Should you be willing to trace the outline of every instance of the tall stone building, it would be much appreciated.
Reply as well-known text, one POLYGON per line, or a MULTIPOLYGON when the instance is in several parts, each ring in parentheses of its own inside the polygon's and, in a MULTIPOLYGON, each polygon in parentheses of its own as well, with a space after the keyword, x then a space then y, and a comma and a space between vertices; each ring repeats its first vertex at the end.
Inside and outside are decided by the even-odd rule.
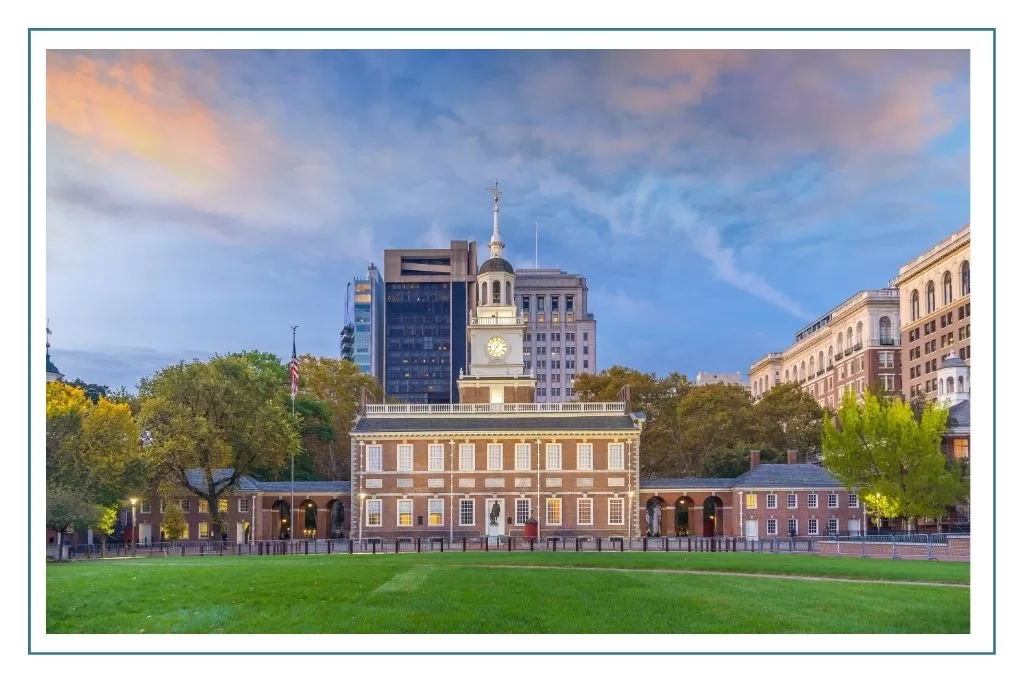
POLYGON ((906 354, 902 372, 903 391, 908 400, 920 394, 931 400, 939 398, 938 375, 943 359, 953 353, 969 366, 971 354, 970 333, 970 225, 954 233, 901 268, 891 285, 899 289, 901 302, 901 341, 906 354))
POLYGON ((493 223, 488 260, 478 268, 475 305, 463 335, 471 341, 472 352, 466 370, 457 376, 459 402, 430 405, 364 405, 351 433, 353 512, 350 531, 354 538, 442 538, 524 536, 532 528, 542 535, 634 536, 640 531, 637 504, 640 435, 644 416, 629 414, 627 403, 536 403, 536 380, 524 367, 526 324, 516 298, 517 277, 514 267, 503 256, 504 245, 500 232, 500 191, 493 190, 493 223))

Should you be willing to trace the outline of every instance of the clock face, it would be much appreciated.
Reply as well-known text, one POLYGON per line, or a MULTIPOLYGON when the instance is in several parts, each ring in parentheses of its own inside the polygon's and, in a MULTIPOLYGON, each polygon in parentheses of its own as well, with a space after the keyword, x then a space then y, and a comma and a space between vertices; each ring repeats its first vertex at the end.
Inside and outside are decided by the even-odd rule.
POLYGON ((499 336, 495 336, 488 340, 486 346, 486 350, 489 356, 496 359, 504 357, 509 352, 509 344, 505 339, 499 336))

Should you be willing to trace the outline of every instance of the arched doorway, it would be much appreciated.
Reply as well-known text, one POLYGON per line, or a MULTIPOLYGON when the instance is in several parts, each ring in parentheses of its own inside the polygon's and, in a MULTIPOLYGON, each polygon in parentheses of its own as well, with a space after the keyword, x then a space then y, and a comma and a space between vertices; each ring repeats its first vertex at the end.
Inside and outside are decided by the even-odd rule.
POLYGON ((277 514, 271 516, 271 533, 274 533, 275 519, 276 521, 276 538, 280 540, 286 540, 291 538, 290 510, 290 506, 285 500, 279 500, 272 505, 272 510, 277 514))
POLYGON ((665 501, 660 497, 653 497, 646 502, 646 508, 647 536, 657 537, 661 536, 662 524, 662 511, 665 506, 665 501))
POLYGON ((330 538, 344 538, 344 506, 343 502, 337 499, 332 499, 328 504, 330 538))
POLYGON ((315 502, 310 499, 305 499, 300 505, 302 524, 302 534, 303 538, 317 538, 317 516, 318 508, 315 502))
POLYGON ((687 496, 681 496, 675 502, 674 518, 675 522, 675 532, 676 536, 690 536, 692 533, 690 516, 690 512, 694 505, 694 501, 687 496))
POLYGON ((703 536, 710 536, 721 535, 723 526, 722 513, 723 505, 722 500, 716 496, 712 496, 704 500, 703 509, 703 536))

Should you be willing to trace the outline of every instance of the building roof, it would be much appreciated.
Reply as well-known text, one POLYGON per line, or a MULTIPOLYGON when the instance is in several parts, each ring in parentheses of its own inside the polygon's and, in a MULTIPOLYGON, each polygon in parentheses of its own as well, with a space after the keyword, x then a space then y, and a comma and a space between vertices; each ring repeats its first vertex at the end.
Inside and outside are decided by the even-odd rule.
POLYGON ((404 415, 400 417, 372 417, 360 416, 351 433, 426 432, 449 433, 453 432, 502 431, 519 431, 532 432, 536 431, 621 430, 634 430, 633 418, 627 415, 573 415, 507 416, 500 414, 493 416, 463 416, 441 417, 426 415, 404 415))
MULTIPOLYGON (((322 493, 349 492, 351 485, 350 481, 327 480, 323 481, 294 481, 294 492, 299 493, 322 493)), ((274 482, 257 482, 259 490, 266 493, 290 493, 292 489, 292 483, 288 481, 278 481, 274 482)))
POLYGON ((954 367, 966 367, 965 361, 955 354, 951 353, 951 355, 941 358, 941 368, 954 367))
POLYGON ((649 478, 640 480, 640 489, 653 490, 657 491, 678 489, 685 490, 727 490, 733 486, 735 479, 729 478, 649 478))
POLYGON ((49 355, 47 353, 46 360, 46 371, 49 375, 50 373, 60 375, 61 373, 55 365, 51 360, 49 355))
MULTIPOLYGON (((189 485, 201 491, 207 491, 204 473, 201 469, 197 468, 187 470, 186 475, 189 485)), ((254 491, 258 490, 260 482, 252 477, 244 475, 240 477, 235 490, 248 491, 254 491)), ((229 468, 213 470, 213 480, 216 485, 225 481, 231 477, 233 470, 229 468)))
POLYGON ((841 483, 830 475, 824 468, 810 464, 761 464, 756 468, 745 473, 733 480, 732 487, 737 488, 785 487, 811 487, 834 488, 842 487, 841 483))
POLYGON ((504 258, 496 257, 488 260, 483 263, 478 270, 478 275, 493 272, 502 272, 513 273, 515 272, 513 266, 506 260, 504 258))
POLYGON ((949 429, 970 430, 970 400, 964 400, 952 405, 949 410, 948 422, 947 425, 949 429))

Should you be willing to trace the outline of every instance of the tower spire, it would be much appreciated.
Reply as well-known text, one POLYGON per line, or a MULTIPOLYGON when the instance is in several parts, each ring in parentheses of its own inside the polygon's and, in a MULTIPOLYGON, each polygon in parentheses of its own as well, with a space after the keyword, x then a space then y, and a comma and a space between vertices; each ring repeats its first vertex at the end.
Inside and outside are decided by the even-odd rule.
POLYGON ((493 231, 489 245, 491 258, 501 258, 504 245, 500 235, 500 197, 502 193, 499 188, 499 184, 496 179, 494 186, 488 189, 493 198, 493 231))

